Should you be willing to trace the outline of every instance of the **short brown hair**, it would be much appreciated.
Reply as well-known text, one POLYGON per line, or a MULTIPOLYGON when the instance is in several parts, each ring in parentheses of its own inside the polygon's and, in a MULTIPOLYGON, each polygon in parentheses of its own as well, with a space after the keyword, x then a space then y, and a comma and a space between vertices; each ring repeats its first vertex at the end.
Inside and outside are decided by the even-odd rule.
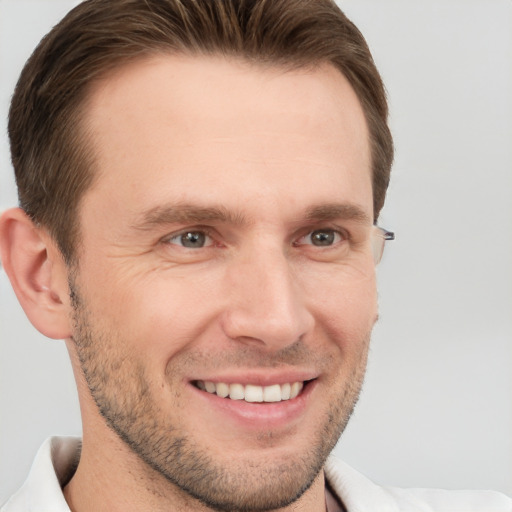
POLYGON ((387 123, 388 109, 384 87, 363 36, 331 0, 87 0, 76 7, 42 40, 24 67, 14 93, 9 114, 9 132, 12 160, 16 175, 20 205, 36 223, 46 227, 54 238, 68 263, 74 260, 78 235, 78 212, 80 200, 94 179, 94 156, 86 134, 80 124, 92 84, 113 69, 130 60, 157 53, 214 54, 237 56, 252 62, 298 68, 329 62, 341 71, 351 83, 363 107, 369 129, 372 155, 373 203, 375 220, 383 206, 393 158, 393 142, 387 123))

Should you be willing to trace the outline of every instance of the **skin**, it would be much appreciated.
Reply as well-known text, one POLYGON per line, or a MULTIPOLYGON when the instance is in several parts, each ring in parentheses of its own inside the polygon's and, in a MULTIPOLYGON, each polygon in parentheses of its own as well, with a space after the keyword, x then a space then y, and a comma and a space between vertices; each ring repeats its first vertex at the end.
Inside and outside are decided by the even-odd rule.
POLYGON ((216 57, 186 57, 165 55, 131 63, 105 78, 91 93, 85 125, 92 136, 98 176, 80 205, 81 245, 77 267, 68 270, 44 229, 36 229, 18 209, 3 214, 1 232, 4 263, 19 297, 33 323, 48 336, 66 338, 78 385, 83 421, 83 450, 77 472, 64 491, 72 511, 189 510, 325 510, 323 464, 350 416, 364 376, 370 334, 377 315, 375 276, 370 242, 373 216, 368 133, 360 103, 344 76, 330 66, 287 71, 216 57), (194 387, 198 380, 264 385, 302 380, 309 382, 297 399, 271 404, 249 404, 216 397, 194 387), (205 245, 189 248, 180 245, 184 232, 206 234, 205 245), (313 245, 312 231, 333 237, 329 245, 313 245), (24 246, 26 264, 15 262, 15 248, 24 246))

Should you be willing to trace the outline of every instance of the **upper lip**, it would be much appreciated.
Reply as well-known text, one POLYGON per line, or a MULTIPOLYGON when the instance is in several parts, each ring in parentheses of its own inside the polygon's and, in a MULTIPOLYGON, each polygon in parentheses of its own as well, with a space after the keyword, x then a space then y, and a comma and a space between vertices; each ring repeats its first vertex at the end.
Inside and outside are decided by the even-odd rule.
POLYGON ((220 383, 233 384, 237 383, 246 385, 267 386, 275 384, 281 384, 297 382, 302 382, 312 380, 318 377, 319 373, 309 370, 296 370, 298 369, 277 371, 273 369, 263 370, 251 370, 241 371, 238 368, 236 372, 224 372, 213 374, 207 374, 189 379, 190 382, 203 381, 207 381, 215 383, 220 383))

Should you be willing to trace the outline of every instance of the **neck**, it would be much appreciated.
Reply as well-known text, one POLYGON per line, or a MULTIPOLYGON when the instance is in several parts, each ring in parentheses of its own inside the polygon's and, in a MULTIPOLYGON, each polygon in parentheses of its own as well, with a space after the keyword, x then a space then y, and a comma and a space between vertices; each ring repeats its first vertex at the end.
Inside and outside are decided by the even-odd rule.
MULTIPOLYGON (((84 434, 80 463, 73 477, 64 489, 64 496, 72 512, 84 512, 92 510, 96 512, 162 512, 172 510, 176 512, 209 512, 213 510, 175 486, 161 475, 149 467, 109 430, 106 437, 96 434, 91 438, 84 434)), ((295 502, 288 506, 279 510, 279 512, 296 512, 300 511, 325 512, 325 484, 323 472, 320 472, 310 488, 295 502)))

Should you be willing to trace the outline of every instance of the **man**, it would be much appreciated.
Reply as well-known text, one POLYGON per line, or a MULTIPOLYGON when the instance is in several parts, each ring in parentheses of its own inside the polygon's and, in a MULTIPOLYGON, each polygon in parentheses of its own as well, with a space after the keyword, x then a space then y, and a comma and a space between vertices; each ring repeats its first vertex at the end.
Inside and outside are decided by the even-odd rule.
POLYGON ((330 1, 199 2, 162 0, 92 0, 77 7, 43 41, 25 67, 13 97, 8 127, 22 208, 5 211, 1 221, 2 260, 17 295, 32 323, 46 336, 66 340, 78 386, 83 422, 83 443, 53 438, 42 447, 26 486, 1 510, 309 510, 509 510, 511 501, 495 493, 412 492, 382 489, 328 456, 349 419, 363 379, 371 329, 377 316, 374 268, 391 234, 375 226, 385 196, 392 159, 392 143, 387 124, 387 106, 381 81, 361 34, 330 1))

